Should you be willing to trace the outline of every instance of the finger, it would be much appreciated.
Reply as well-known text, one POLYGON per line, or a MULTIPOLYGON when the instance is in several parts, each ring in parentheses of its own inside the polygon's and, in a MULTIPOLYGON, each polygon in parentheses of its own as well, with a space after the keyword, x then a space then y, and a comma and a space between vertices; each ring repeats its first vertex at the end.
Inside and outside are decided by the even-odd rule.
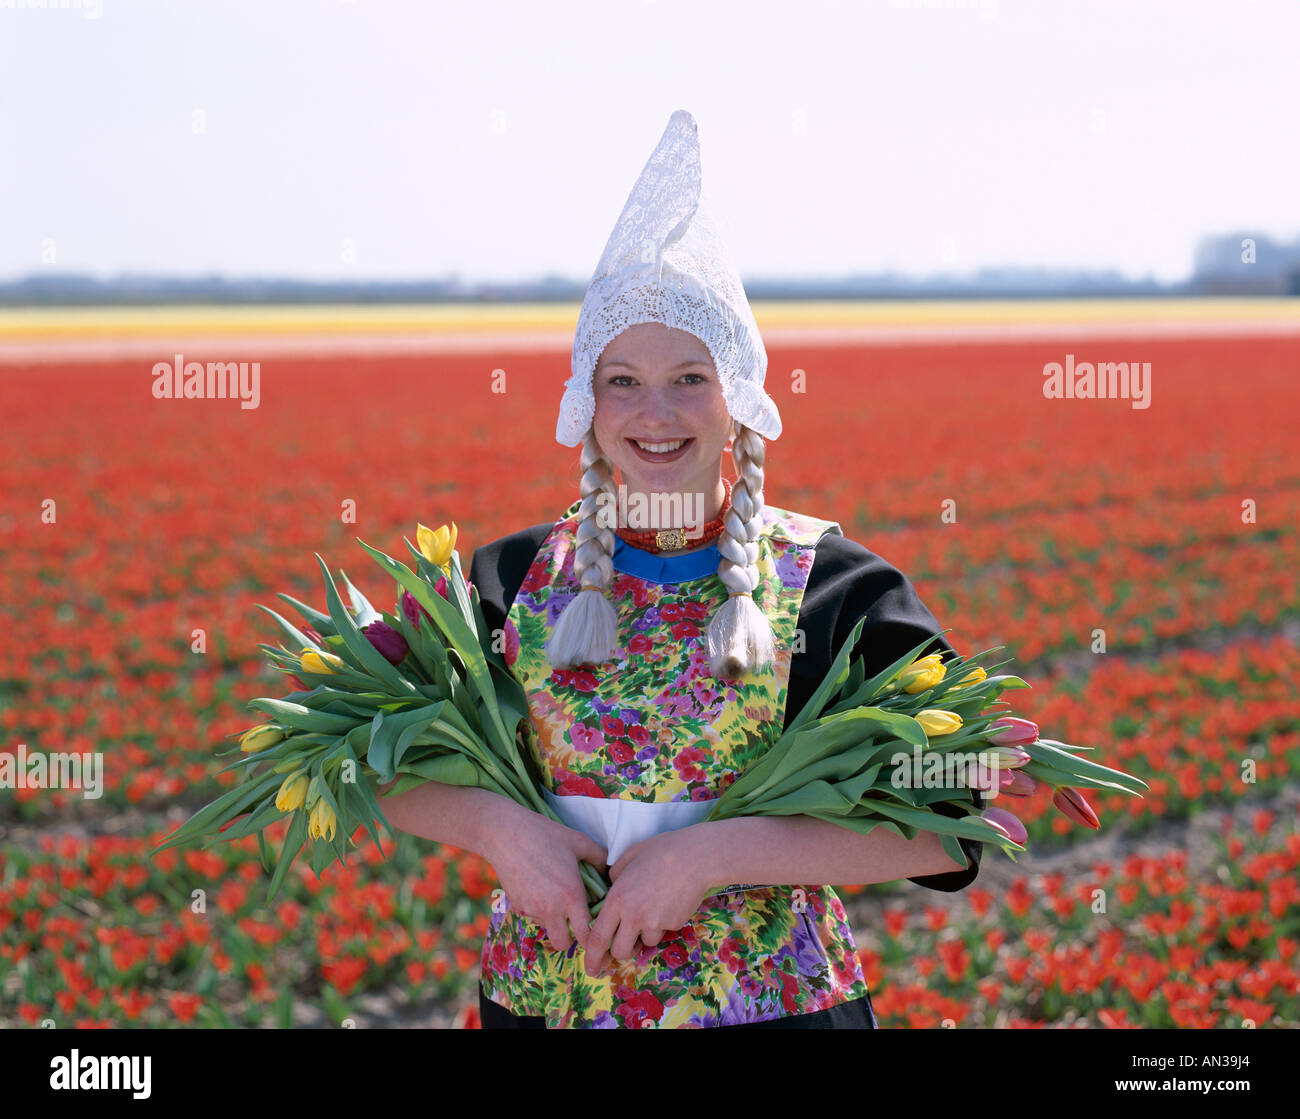
POLYGON ((607 961, 607 953, 610 942, 617 926, 617 918, 612 908, 607 902, 590 928, 585 949, 586 961, 586 969, 589 975, 594 976, 603 971, 607 961))
POLYGON ((547 942, 554 950, 561 953, 567 951, 572 942, 567 919, 562 915, 557 915, 543 922, 547 942))
POLYGON ((581 832, 575 830, 573 834, 577 837, 574 842, 573 849, 578 858, 601 870, 606 870, 608 865, 607 860, 608 854, 607 849, 581 832))
POLYGON ((619 930, 614 938, 610 950, 610 954, 613 958, 621 960, 630 960, 634 958, 635 952, 635 943, 639 931, 634 925, 620 924, 619 930))
POLYGON ((642 930, 640 937, 641 943, 647 947, 653 948, 658 945, 662 939, 664 934, 664 930, 642 930))
POLYGON ((572 903, 567 915, 574 938, 585 951, 591 927, 590 912, 586 905, 585 897, 579 902, 572 903))

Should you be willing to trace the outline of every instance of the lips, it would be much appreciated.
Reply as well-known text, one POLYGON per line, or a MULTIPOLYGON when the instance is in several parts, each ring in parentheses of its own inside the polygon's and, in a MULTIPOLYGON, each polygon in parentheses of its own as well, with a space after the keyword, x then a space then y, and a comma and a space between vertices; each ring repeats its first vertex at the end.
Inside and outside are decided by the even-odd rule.
MULTIPOLYGON (((674 461, 686 454, 691 448, 695 439, 691 437, 680 441, 681 445, 676 450, 659 452, 646 450, 637 440, 629 438, 626 441, 636 455, 646 462, 663 463, 674 461)), ((654 446, 674 443, 679 440, 659 440, 652 442, 647 440, 646 443, 654 446)))

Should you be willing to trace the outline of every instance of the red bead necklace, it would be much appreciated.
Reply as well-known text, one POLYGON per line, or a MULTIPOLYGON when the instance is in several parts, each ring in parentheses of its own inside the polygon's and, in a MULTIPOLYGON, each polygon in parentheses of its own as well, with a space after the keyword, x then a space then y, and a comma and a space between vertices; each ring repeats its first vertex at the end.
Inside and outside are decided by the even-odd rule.
POLYGON ((706 523, 698 533, 689 534, 685 528, 675 528, 652 530, 635 530, 622 528, 615 530, 618 537, 630 545, 655 554, 702 546, 717 538, 725 529, 725 515, 730 507, 732 487, 729 479, 722 477, 725 493, 723 504, 717 517, 706 523))

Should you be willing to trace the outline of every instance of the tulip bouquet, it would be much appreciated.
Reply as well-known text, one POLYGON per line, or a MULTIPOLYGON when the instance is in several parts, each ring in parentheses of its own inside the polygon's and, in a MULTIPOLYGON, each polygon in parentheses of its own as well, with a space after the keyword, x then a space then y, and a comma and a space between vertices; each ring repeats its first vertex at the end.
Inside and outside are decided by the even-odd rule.
MULTIPOLYGON (((520 735, 527 699, 502 656, 511 633, 489 634, 477 591, 463 578, 453 525, 434 530, 418 525, 414 570, 358 540, 402 590, 392 614, 377 612, 341 571, 352 609, 347 608, 323 559, 327 613, 281 594, 307 620, 298 626, 264 606, 294 648, 259 646, 300 688, 281 699, 257 698, 248 704, 269 719, 241 734, 236 759, 226 770, 242 770, 242 781, 196 813, 154 850, 205 840, 207 844, 257 834, 273 897, 304 847, 317 875, 334 859, 346 863, 345 849, 362 826, 379 842, 376 821, 393 835, 372 785, 391 783, 390 795, 429 781, 486 788, 556 820, 520 735), (274 868, 262 830, 288 813, 292 817, 274 868)), ((822 684, 770 750, 724 788, 708 820, 750 815, 805 815, 826 819, 864 834, 879 825, 911 840, 920 829, 936 832, 955 862, 966 863, 958 838, 994 843, 1012 857, 1025 849, 1026 830, 1010 811, 981 806, 976 794, 1027 796, 1039 780, 1055 788, 1054 802, 1073 820, 1095 828, 1100 824, 1079 788, 1115 789, 1139 796, 1143 781, 1078 756, 1087 749, 1039 737, 1036 725, 1004 714, 1001 691, 1029 686, 1015 675, 990 676, 978 662, 985 654, 943 662, 939 654, 916 658, 932 636, 870 680, 851 654, 866 619, 853 628, 822 684)), ((579 869, 595 915, 609 887, 597 869, 583 862, 579 869)))
MULTIPOLYGON (((393 613, 378 613, 341 571, 353 607, 346 609, 332 574, 317 554, 325 582, 327 613, 280 593, 307 620, 299 627, 265 606, 293 647, 260 645, 277 668, 293 679, 300 689, 280 699, 259 697, 248 704, 269 719, 241 734, 236 759, 225 771, 240 769, 244 778, 173 832, 154 852, 203 839, 207 845, 256 833, 267 870, 272 862, 262 829, 289 813, 291 820, 272 875, 268 900, 276 895, 291 864, 308 844, 310 864, 317 875, 334 859, 346 864, 345 848, 362 825, 379 842, 376 820, 393 836, 372 785, 392 783, 391 795, 429 780, 488 789, 557 820, 518 734, 528 706, 521 686, 508 670, 503 654, 511 632, 490 634, 476 589, 462 577, 454 524, 434 530, 418 525, 418 547, 405 540, 416 561, 415 570, 358 541, 397 583, 401 594, 393 613)), ((598 871, 584 862, 580 868, 590 899, 602 898, 607 888, 598 871)))
POLYGON ((1026 847, 1027 831, 1013 813, 991 805, 980 810, 977 794, 1028 796, 1040 781, 1055 789, 1054 804, 1074 821, 1096 829, 1100 822, 1079 789, 1116 790, 1139 796, 1148 786, 1139 779, 1079 756, 1089 749, 1039 737, 1035 723, 1006 715, 1002 691, 1030 686, 1014 675, 990 675, 978 662, 991 651, 944 661, 939 653, 916 659, 932 637, 869 680, 860 660, 849 661, 866 619, 856 624, 824 681, 774 745, 724 789, 707 820, 750 815, 806 815, 828 820, 863 834, 882 826, 910 840, 921 830, 939 833, 945 849, 959 865, 967 863, 958 837, 994 843, 1012 858, 1026 847))

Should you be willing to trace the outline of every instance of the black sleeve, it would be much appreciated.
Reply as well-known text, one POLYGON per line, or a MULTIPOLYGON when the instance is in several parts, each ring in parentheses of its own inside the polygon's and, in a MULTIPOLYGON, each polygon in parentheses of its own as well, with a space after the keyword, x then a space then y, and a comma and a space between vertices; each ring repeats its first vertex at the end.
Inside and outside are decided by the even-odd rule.
MULTIPOLYGON (((868 677, 886 668, 929 635, 935 638, 919 655, 939 652, 945 662, 957 655, 932 613, 921 601, 910 581, 898 569, 857 542, 829 533, 819 540, 797 623, 804 640, 803 649, 793 654, 785 714, 785 726, 796 716, 824 678, 834 658, 860 617, 867 619, 854 654, 864 659, 868 677)), ((963 838, 958 841, 969 862, 965 869, 908 878, 915 884, 946 892, 961 890, 978 876, 983 843, 963 838)), ((966 814, 958 807, 936 806, 936 810, 954 818, 966 814)), ((986 799, 976 792, 976 805, 982 809, 986 799)))
POLYGON ((550 523, 533 526, 474 549, 468 577, 478 591, 489 632, 504 627, 507 614, 542 544, 553 527, 550 523))

